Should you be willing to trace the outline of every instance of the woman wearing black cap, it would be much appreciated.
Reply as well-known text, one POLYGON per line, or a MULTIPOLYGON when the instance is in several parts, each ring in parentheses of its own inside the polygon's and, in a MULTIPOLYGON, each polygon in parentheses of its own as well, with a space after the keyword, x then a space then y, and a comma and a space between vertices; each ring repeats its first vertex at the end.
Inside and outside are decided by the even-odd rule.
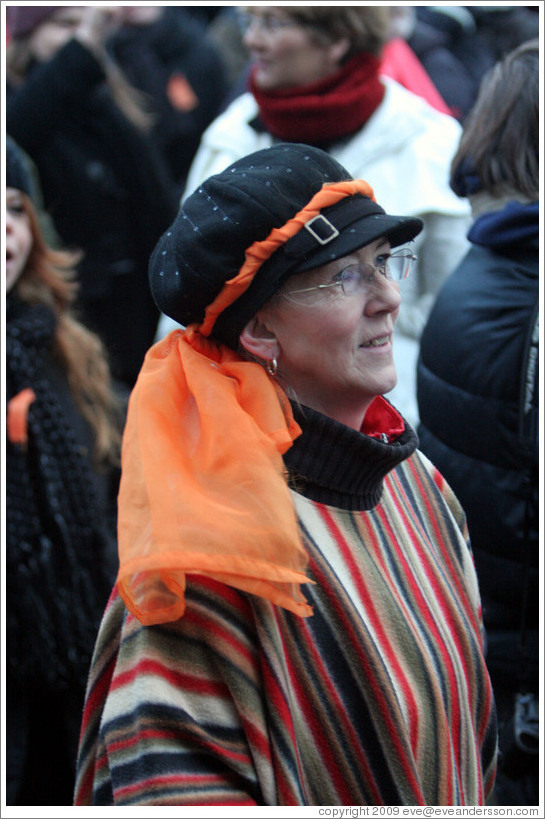
POLYGON ((132 396, 124 441, 119 511, 120 572, 100 631, 88 687, 79 756, 75 804, 158 805, 483 805, 493 785, 496 742, 494 705, 483 653, 478 591, 461 508, 436 470, 418 453, 415 433, 383 395, 396 384, 391 341, 400 303, 397 279, 405 275, 414 258, 405 246, 421 229, 420 219, 385 215, 368 186, 319 149, 282 143, 241 160, 207 181, 190 196, 151 256, 150 278, 158 307, 184 325, 150 350, 132 396))

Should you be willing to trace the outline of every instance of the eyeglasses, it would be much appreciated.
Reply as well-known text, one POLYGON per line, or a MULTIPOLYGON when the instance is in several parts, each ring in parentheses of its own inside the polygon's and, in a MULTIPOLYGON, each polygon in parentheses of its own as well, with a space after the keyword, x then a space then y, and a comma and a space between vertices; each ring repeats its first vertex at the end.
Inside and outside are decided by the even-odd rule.
POLYGON ((295 20, 288 18, 281 18, 268 14, 256 14, 245 12, 238 12, 238 20, 241 31, 245 34, 254 24, 264 32, 268 34, 275 34, 286 28, 293 27, 299 24, 295 20))
POLYGON ((333 281, 289 292, 289 296, 316 290, 322 290, 339 286, 346 297, 368 292, 371 285, 375 282, 377 274, 389 281, 398 282, 408 277, 417 259, 416 255, 408 248, 403 248, 390 253, 386 253, 379 256, 375 265, 364 262, 350 265, 335 275, 333 281))

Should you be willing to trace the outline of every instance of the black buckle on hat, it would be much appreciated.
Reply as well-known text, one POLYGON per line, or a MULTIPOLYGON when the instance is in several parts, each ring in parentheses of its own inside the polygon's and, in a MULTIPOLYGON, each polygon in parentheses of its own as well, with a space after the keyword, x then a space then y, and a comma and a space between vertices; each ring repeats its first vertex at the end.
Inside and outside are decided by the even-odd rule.
MULTIPOLYGON (((327 213, 335 219, 335 225, 322 213, 318 214, 303 225, 306 230, 301 229, 285 243, 281 252, 289 259, 304 260, 310 260, 314 254, 321 252, 321 248, 331 243, 346 229, 366 216, 376 214, 384 214, 383 210, 370 199, 359 194, 355 194, 342 200, 327 208, 327 213)), ((330 254, 330 260, 335 257, 330 254)))
POLYGON ((321 213, 305 223, 304 227, 319 244, 323 246, 329 243, 339 235, 339 230, 321 213))

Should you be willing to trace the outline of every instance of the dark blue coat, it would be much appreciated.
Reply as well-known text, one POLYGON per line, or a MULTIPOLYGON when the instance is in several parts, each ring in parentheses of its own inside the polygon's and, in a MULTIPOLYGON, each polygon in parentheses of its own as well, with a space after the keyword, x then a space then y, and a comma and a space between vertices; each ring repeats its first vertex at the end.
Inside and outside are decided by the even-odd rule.
POLYGON ((527 448, 519 435, 519 410, 525 346, 539 295, 538 252, 538 206, 509 204, 502 212, 487 214, 476 221, 468 237, 474 245, 441 289, 422 336, 417 379, 417 391, 421 424, 418 430, 421 450, 433 461, 453 488, 466 512, 482 594, 484 616, 490 642, 489 663, 495 681, 514 680, 518 674, 520 623, 525 589, 528 593, 527 613, 530 632, 537 629, 538 605, 538 446, 537 435, 538 387, 534 390, 529 414, 532 424, 527 448), (524 536, 524 521, 526 510, 531 514, 528 543, 524 536))

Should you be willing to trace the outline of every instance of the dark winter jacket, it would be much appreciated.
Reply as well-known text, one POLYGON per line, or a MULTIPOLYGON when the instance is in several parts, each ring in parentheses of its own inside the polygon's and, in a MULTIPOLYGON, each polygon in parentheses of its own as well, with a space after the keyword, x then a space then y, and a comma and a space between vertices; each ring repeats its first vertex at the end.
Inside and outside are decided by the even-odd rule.
POLYGON ((186 176, 204 130, 218 114, 227 91, 226 73, 219 52, 214 44, 207 39, 205 26, 184 8, 166 8, 160 20, 152 25, 124 26, 114 35, 109 46, 117 61, 132 84, 145 93, 155 117, 152 136, 167 165, 178 192, 182 193, 186 176))
POLYGON ((538 445, 537 436, 538 388, 525 392, 522 386, 526 344, 536 316, 539 288, 538 259, 538 205, 509 204, 503 210, 478 217, 468 236, 474 247, 442 287, 422 336, 417 381, 418 400, 421 424, 418 430, 421 450, 431 459, 452 486, 466 512, 483 599, 484 617, 490 640, 489 663, 493 677, 516 679, 523 596, 528 595, 526 612, 530 639, 537 638, 538 596, 538 445), (520 392, 531 401, 528 408, 529 430, 522 441, 519 431, 520 392), (524 537, 526 513, 529 517, 528 538, 524 537))
POLYGON ((83 250, 84 256, 79 266, 83 316, 102 336, 113 356, 112 364, 114 375, 130 382, 135 378, 149 344, 153 341, 158 314, 149 292, 147 277, 148 260, 158 238, 170 223, 175 213, 176 203, 165 174, 147 140, 126 118, 113 101, 105 82, 103 69, 93 55, 76 40, 71 40, 47 63, 34 66, 21 86, 10 89, 6 109, 7 131, 34 161, 38 172, 45 206, 64 245, 83 250), (103 304, 115 305, 117 322, 113 327, 110 316, 103 317, 103 304), (131 327, 124 327, 130 316, 131 327))

